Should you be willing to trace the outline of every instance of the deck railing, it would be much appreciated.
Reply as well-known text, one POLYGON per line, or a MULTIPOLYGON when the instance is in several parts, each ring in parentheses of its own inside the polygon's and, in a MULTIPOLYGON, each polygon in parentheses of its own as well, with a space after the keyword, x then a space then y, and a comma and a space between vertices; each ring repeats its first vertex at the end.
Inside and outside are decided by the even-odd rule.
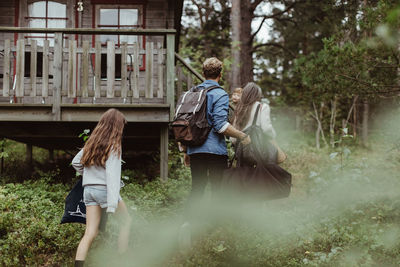
POLYGON ((197 85, 201 83, 205 80, 203 76, 194 69, 190 64, 191 63, 186 62, 184 58, 179 55, 180 54, 175 53, 175 58, 177 59, 176 70, 176 75, 177 79, 176 90, 177 97, 179 97, 183 91, 185 91, 189 90, 195 85, 197 85))
POLYGON ((171 113, 173 115, 175 70, 174 64, 175 56, 175 30, 170 29, 41 29, 7 27, 0 27, 0 33, 8 32, 17 34, 44 33, 54 35, 54 46, 50 46, 49 40, 44 40, 43 45, 39 47, 35 39, 19 38, 15 43, 9 39, 4 40, 3 51, 2 69, 3 71, 1 96, 2 102, 34 104, 52 104, 55 120, 60 118, 60 108, 61 104, 84 103, 108 103, 112 104, 157 103, 169 104, 171 113), (147 42, 144 49, 139 47, 138 43, 122 43, 117 47, 113 41, 108 41, 105 48, 99 41, 93 42, 88 38, 78 41, 70 36, 118 35, 159 36, 165 37, 158 42, 147 42), (106 56, 107 66, 106 77, 102 76, 101 65, 102 55, 106 56), (30 64, 29 73, 25 72, 26 51, 30 53, 30 64), (120 77, 116 77, 116 55, 120 55, 120 77), (37 70, 37 60, 41 60, 42 69, 37 70))

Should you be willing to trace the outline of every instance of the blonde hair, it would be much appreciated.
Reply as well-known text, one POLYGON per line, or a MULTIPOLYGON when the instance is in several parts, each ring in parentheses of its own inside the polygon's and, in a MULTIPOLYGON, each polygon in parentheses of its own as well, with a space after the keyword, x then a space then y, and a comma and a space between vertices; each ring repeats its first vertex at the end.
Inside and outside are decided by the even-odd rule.
POLYGON ((212 79, 216 79, 220 74, 222 70, 222 62, 215 57, 210 57, 212 58, 207 58, 203 63, 203 72, 206 79, 210 78, 212 79))
POLYGON ((239 88, 235 88, 232 93, 242 94, 243 90, 243 88, 237 87, 239 88))

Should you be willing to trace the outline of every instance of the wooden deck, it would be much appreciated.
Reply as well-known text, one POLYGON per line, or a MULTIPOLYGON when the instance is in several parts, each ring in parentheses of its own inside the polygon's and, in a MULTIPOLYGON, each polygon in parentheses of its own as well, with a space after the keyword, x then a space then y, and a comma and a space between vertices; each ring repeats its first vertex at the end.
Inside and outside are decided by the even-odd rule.
POLYGON ((36 104, 6 103, 4 104, 0 104, 0 122, 16 121, 25 122, 38 122, 49 121, 72 122, 78 121, 81 122, 96 122, 105 111, 110 108, 115 108, 121 110, 129 122, 167 123, 170 121, 170 104, 86 104, 61 104, 59 108, 60 116, 58 120, 54 120, 53 105, 49 104, 36 104))
POLYGON ((109 108, 116 108, 123 112, 128 121, 124 135, 124 150, 160 150, 160 177, 166 180, 168 172, 168 125, 174 113, 175 91, 175 30, 171 29, 150 30, 136 29, 41 29, 6 27, 0 27, 0 33, 11 32, 22 36, 29 33, 43 33, 54 34, 53 46, 46 39, 40 47, 35 40, 20 38, 15 42, 6 39, 1 45, 4 57, 0 61, 0 123, 0 136, 50 149, 77 149, 81 144, 78 135, 85 129, 93 129, 102 114, 109 108), (160 42, 148 42, 144 44, 132 43, 123 43, 119 46, 110 41, 102 45, 98 40, 98 35, 116 35, 159 36, 160 42), (105 58, 106 71, 101 69, 101 62, 105 58), (84 38, 72 38, 76 36, 87 36, 84 38))
POLYGON ((126 116, 128 123, 124 132, 124 152, 143 150, 160 151, 160 177, 165 180, 168 175, 168 145, 169 135, 168 126, 174 115, 175 84, 179 94, 184 90, 191 88, 195 82, 204 79, 175 52, 175 30, 171 29, 128 29, 41 29, 6 27, 0 27, 0 33, 14 33, 20 37, 17 41, 5 40, 0 45, 3 54, 0 58, 0 136, 43 148, 56 149, 77 150, 82 143, 78 136, 85 129, 93 129, 102 114, 109 108, 117 108, 126 116), (148 42, 142 47, 137 43, 116 45, 110 41, 103 45, 99 41, 98 35, 123 35, 152 36, 158 42, 148 42), (54 34, 53 46, 47 39, 40 47, 36 41, 23 38, 27 33, 43 33, 54 34), (102 60, 106 60, 106 71, 101 68, 102 60))
MULTIPOLYGON (((44 40, 43 47, 38 47, 36 40, 17 39, 15 46, 10 40, 4 40, 3 51, 3 58, 1 68, 3 73, 0 103, 39 105, 42 109, 47 105, 51 105, 54 122, 63 120, 62 110, 71 110, 73 104, 101 104, 107 105, 118 104, 148 104, 151 110, 159 104, 169 105, 170 118, 174 113, 175 47, 175 30, 167 29, 154 30, 98 29, 41 29, 6 27, 0 27, 0 32, 9 32, 26 34, 31 33, 41 33, 54 34, 54 47, 49 47, 49 40, 44 40), (142 48, 138 43, 123 43, 118 47, 113 41, 108 41, 106 46, 98 41, 90 42, 87 38, 78 44, 77 40, 65 39, 74 35, 92 35, 94 40, 100 35, 158 35, 163 37, 164 42, 146 42, 142 48), (102 60, 106 60, 106 72, 102 68, 102 60), (39 60, 42 68, 37 70, 39 60), (30 60, 29 65, 24 63, 26 59, 30 60), (29 72, 25 71, 29 66, 29 72)), ((83 106, 76 105, 75 108, 79 109, 83 106)), ((26 106, 28 110, 33 106, 26 106)), ((6 104, 5 108, 10 109, 6 104)))

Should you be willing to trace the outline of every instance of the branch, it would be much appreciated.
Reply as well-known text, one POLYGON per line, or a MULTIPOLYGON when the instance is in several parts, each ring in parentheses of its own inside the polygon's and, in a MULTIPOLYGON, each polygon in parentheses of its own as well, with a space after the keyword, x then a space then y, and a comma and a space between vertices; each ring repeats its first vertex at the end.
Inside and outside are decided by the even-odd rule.
MULTIPOLYGON (((288 6, 288 7, 283 10, 270 15, 265 16, 261 16, 267 19, 269 19, 277 17, 287 12, 291 9, 297 4, 305 1, 297 1, 299 2, 294 2, 288 6)), ((255 17, 261 17, 259 16, 253 15, 253 19, 255 17)), ((257 2, 262 2, 260 1, 256 1, 255 3, 257 2)), ((256 9, 254 8, 252 11, 253 11, 256 9)), ((256 4, 258 5, 260 3, 256 4)))
POLYGON ((261 29, 264 23, 267 18, 265 17, 264 17, 259 26, 257 30, 252 34, 250 38, 250 42, 252 43, 255 37, 261 29))
POLYGON ((373 87, 377 87, 390 88, 400 88, 400 86, 398 85, 375 85, 375 86, 372 84, 356 78, 354 78, 350 76, 342 74, 338 74, 338 76, 344 77, 344 78, 359 82, 360 83, 373 87))
POLYGON ((204 28, 204 24, 205 24, 203 15, 204 15, 201 8, 200 4, 194 0, 190 1, 196 6, 198 10, 199 16, 201 27, 202 28, 204 28))
POLYGON ((348 113, 345 123, 343 128, 347 128, 347 125, 350 119, 350 117, 352 113, 357 101, 359 96, 357 95, 356 95, 353 100, 352 106, 351 107, 348 113))
POLYGON ((275 18, 276 21, 281 22, 281 23, 286 21, 289 22, 293 23, 296 27, 298 24, 296 21, 291 18, 275 18))
POLYGON ((260 48, 266 46, 274 46, 282 49, 288 52, 292 57, 296 58, 296 56, 293 52, 282 45, 277 43, 262 43, 264 44, 259 44, 253 47, 252 52, 254 52, 258 50, 260 48))
POLYGON ((323 140, 325 145, 327 145, 327 141, 326 141, 320 118, 321 117, 322 119, 322 110, 324 106, 324 104, 325 103, 321 102, 321 107, 320 112, 321 114, 319 115, 316 107, 314 101, 312 102, 315 114, 316 115, 311 114, 317 122, 318 127, 317 131, 319 129, 323 140))
POLYGON ((252 3, 251 4, 250 9, 253 14, 254 11, 260 3, 264 1, 265 0, 257 0, 252 3))

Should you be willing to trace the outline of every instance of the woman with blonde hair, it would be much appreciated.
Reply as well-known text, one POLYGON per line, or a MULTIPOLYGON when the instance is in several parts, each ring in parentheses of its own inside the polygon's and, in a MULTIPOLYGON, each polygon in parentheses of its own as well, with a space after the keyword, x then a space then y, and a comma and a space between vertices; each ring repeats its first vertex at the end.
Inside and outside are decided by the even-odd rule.
POLYGON ((240 100, 242 93, 243 89, 241 88, 235 88, 232 93, 232 94, 231 98, 229 102, 229 106, 228 121, 231 123, 233 123, 235 113, 235 109, 240 100))
POLYGON ((127 122, 123 114, 119 111, 115 109, 108 109, 101 117, 97 125, 81 151, 75 156, 72 162, 72 166, 83 176, 82 183, 84 187, 84 200, 86 207, 86 228, 85 233, 78 247, 75 259, 75 266, 83 266, 86 257, 89 249, 94 239, 97 235, 102 212, 102 208, 107 208, 106 213, 114 213, 116 210, 124 221, 124 225, 121 228, 118 243, 119 252, 124 253, 128 245, 131 220, 126 206, 120 197, 121 171, 121 145, 124 126, 127 122))

